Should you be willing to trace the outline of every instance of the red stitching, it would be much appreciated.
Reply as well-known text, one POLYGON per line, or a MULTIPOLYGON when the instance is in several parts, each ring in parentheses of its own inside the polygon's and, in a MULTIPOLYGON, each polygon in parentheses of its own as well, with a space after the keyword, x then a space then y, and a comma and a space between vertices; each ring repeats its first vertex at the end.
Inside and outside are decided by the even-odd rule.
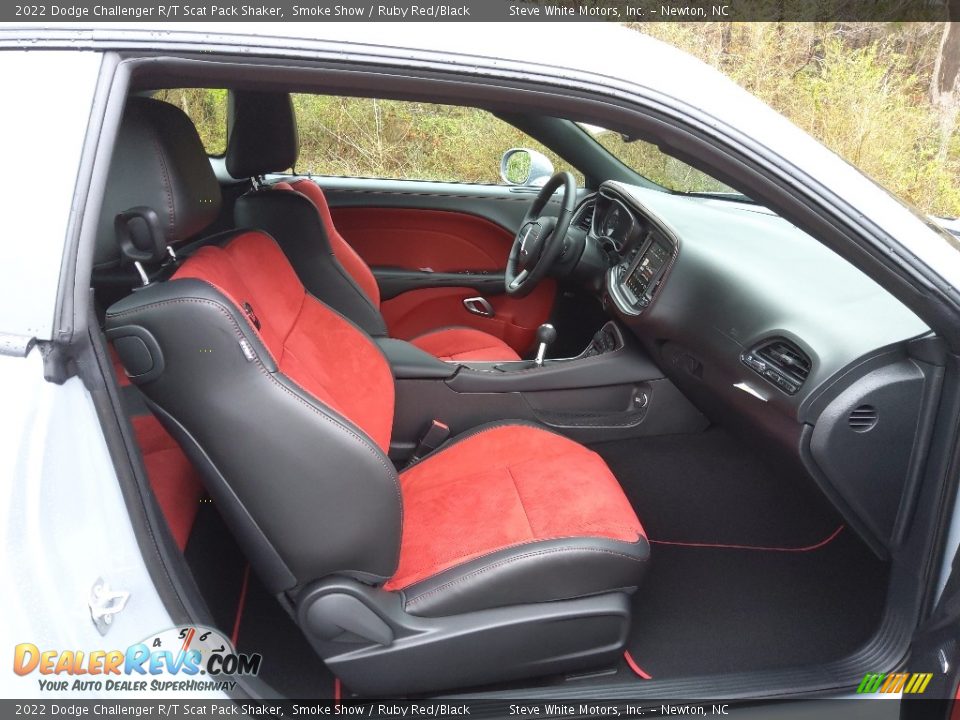
POLYGON ((787 547, 759 546, 732 544, 685 542, 653 540, 649 540, 650 544, 655 544, 672 546, 723 549, 793 553, 808 552, 820 549, 834 540, 844 529, 846 525, 841 525, 828 537, 815 544, 802 547, 787 547))

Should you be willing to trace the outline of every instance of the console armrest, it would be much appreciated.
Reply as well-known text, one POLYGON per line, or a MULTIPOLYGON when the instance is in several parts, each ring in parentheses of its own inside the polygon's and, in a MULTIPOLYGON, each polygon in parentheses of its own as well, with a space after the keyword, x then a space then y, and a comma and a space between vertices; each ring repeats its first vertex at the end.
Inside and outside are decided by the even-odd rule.
POLYGON ((389 338, 375 338, 376 343, 385 355, 391 367, 394 377, 398 379, 445 379, 450 377, 456 372, 458 365, 444 362, 405 341, 389 338))

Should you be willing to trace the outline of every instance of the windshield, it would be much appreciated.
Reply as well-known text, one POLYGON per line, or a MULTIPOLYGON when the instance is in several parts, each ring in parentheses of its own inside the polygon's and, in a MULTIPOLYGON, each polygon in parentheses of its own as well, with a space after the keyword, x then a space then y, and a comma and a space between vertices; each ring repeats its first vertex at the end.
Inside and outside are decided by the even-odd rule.
POLYGON ((742 194, 725 184, 679 160, 663 152, 656 146, 638 139, 625 139, 621 133, 593 125, 578 123, 581 128, 623 164, 649 180, 669 190, 679 193, 717 195, 731 195, 731 199, 742 200, 747 199, 742 194))

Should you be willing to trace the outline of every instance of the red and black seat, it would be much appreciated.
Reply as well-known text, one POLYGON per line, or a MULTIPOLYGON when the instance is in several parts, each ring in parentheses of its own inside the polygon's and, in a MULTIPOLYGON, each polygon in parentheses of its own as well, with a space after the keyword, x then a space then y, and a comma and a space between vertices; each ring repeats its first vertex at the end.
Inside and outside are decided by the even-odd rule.
MULTIPOLYGON (((131 380, 200 471, 208 491, 265 584, 294 615, 319 654, 350 687, 367 695, 423 691, 582 668, 613 661, 621 653, 629 623, 629 594, 637 588, 650 551, 642 527, 615 478, 598 455, 572 441, 531 424, 502 422, 468 431, 399 473, 387 457, 394 412, 394 381, 387 361, 366 333, 306 290, 273 237, 259 230, 241 230, 216 237, 185 260, 168 281, 153 283, 108 308, 107 331, 131 380)), ((175 106, 135 97, 128 104, 113 160, 103 212, 111 218, 133 206, 153 208, 169 241, 182 240, 215 219, 219 204, 209 165, 195 161, 203 152, 194 127, 175 106), (114 185, 118 177, 128 183, 132 167, 140 168, 136 191, 114 185)), ((277 193, 293 206, 313 206, 297 193, 277 193)))
MULTIPOLYGON (((311 180, 301 179, 292 183, 282 182, 251 192, 238 200, 235 211, 237 225, 264 229, 273 235, 289 258, 298 275, 310 292, 350 319, 373 336, 387 336, 389 332, 380 310, 380 291, 373 272, 337 230, 322 189, 311 180), (300 194, 311 201, 296 212, 297 204, 285 202, 276 190, 300 194)), ((260 177, 272 172, 282 172, 295 165, 299 148, 299 140, 290 95, 285 93, 232 91, 230 127, 225 167, 235 178, 260 177)), ((408 341, 441 360, 504 361, 520 359, 516 351, 498 337, 474 328, 455 326, 437 326, 408 341)))

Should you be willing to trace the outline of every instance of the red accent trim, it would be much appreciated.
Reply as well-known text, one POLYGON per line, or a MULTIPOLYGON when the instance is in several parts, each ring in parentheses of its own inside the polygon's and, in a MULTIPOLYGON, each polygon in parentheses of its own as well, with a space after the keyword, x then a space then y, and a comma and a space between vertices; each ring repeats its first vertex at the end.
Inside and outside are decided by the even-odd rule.
POLYGON ((834 540, 844 529, 846 525, 842 525, 826 538, 813 545, 798 547, 755 546, 749 545, 684 542, 649 540, 651 544, 686 547, 743 550, 754 551, 794 553, 808 552, 820 549, 834 540))
POLYGON ((441 360, 448 361, 501 361, 520 360, 520 356, 506 343, 486 332, 464 327, 452 327, 432 331, 414 338, 410 342, 415 346, 441 360))
POLYGON ((636 675, 645 680, 651 680, 653 677, 643 670, 635 661, 632 657, 628 650, 624 652, 624 657, 629 667, 636 675))
POLYGON ((250 574, 250 566, 248 562, 245 567, 243 579, 236 612, 235 621, 231 637, 234 648, 237 648, 239 633, 248 589, 250 574))
POLYGON ((143 415, 130 418, 153 493, 176 543, 181 550, 185 549, 203 494, 203 489, 199 475, 175 440, 153 415, 143 415))
POLYGON ((114 373, 119 385, 122 387, 129 386, 131 382, 123 366, 118 353, 111 343, 108 347, 110 356, 113 366, 114 373))
POLYGON ((467 288, 426 288, 409 291, 383 302, 380 308, 391 337, 411 341, 438 328, 461 327, 480 331, 500 339, 521 355, 534 345, 537 327, 549 319, 556 295, 556 285, 552 279, 545 279, 528 297, 518 300, 504 294, 486 297, 496 314, 489 318, 469 313, 463 305, 463 300, 478 295, 475 290, 467 288))
POLYGON ((387 266, 411 269, 429 267, 436 272, 455 272, 461 270, 496 270, 504 268, 513 240, 513 234, 501 226, 478 216, 461 212, 406 208, 345 207, 332 209, 332 220, 342 235, 369 266, 387 266))
POLYGON ((333 700, 338 703, 341 701, 342 693, 341 680, 337 677, 334 678, 333 700))
POLYGON ((527 425, 504 425, 482 430, 421 461, 400 475, 404 514, 399 565, 395 574, 383 587, 388 590, 399 590, 450 568, 500 550, 549 539, 598 537, 633 543, 646 535, 621 487, 599 455, 562 436, 527 425))

